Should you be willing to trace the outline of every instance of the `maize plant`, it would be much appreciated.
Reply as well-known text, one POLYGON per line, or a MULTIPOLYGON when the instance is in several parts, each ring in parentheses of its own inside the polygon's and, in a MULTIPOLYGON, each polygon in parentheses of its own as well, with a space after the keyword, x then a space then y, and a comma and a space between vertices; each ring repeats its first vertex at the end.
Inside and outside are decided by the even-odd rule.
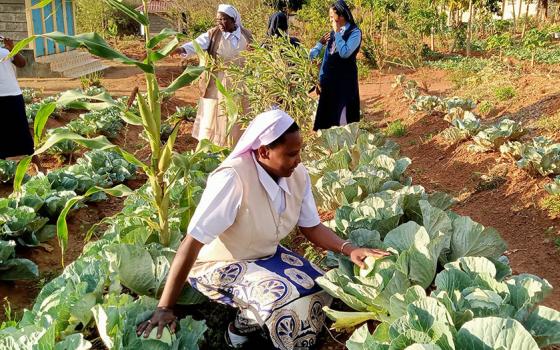
MULTIPOLYGON (((160 136, 162 95, 172 93, 195 80, 206 69, 202 67, 188 67, 180 76, 164 89, 160 90, 156 77, 156 63, 171 54, 179 44, 182 34, 166 28, 151 38, 147 11, 149 0, 143 0, 143 13, 130 8, 118 0, 104 0, 106 4, 120 11, 145 27, 145 59, 141 61, 135 60, 112 48, 99 34, 92 32, 72 36, 57 32, 35 35, 20 41, 14 48, 8 58, 13 56, 35 39, 39 37, 47 38, 68 47, 85 49, 95 56, 120 62, 127 65, 134 65, 145 73, 146 94, 133 92, 138 102, 139 112, 130 111, 126 105, 117 103, 106 91, 90 97, 76 91, 71 91, 63 95, 55 102, 45 105, 35 118, 34 133, 36 144, 40 145, 33 155, 38 155, 60 142, 70 140, 88 148, 97 149, 111 149, 119 153, 127 160, 138 166, 146 173, 151 190, 153 205, 157 208, 158 218, 157 227, 160 243, 167 247, 171 240, 168 220, 169 198, 169 189, 175 179, 169 179, 164 176, 174 158, 173 148, 178 132, 176 124, 166 143, 162 144, 160 136), (149 160, 145 162, 113 144, 104 136, 87 138, 69 131, 53 134, 43 140, 44 127, 49 116, 57 105, 71 105, 74 103, 91 110, 113 106, 120 108, 121 118, 127 123, 142 126, 148 136, 151 153, 149 160)), ((68 236, 66 216, 71 207, 84 198, 100 191, 113 195, 124 196, 131 192, 126 186, 120 185, 112 189, 93 188, 82 196, 69 201, 57 220, 57 233, 62 251, 66 248, 68 236)), ((31 155, 20 162, 14 181, 14 191, 19 192, 23 177, 31 161, 31 155)), ((47 6, 49 0, 40 2, 36 7, 47 6)))

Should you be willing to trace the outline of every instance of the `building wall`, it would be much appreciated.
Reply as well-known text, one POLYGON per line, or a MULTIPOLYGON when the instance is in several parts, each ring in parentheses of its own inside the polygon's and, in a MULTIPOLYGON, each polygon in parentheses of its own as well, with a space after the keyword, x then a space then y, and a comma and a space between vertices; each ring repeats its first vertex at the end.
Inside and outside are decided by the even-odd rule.
POLYGON ((166 19, 156 14, 150 14, 149 17, 150 25, 150 29, 151 33, 159 33, 162 29, 167 28, 175 29, 175 26, 167 21, 166 19))
POLYGON ((0 35, 16 40, 20 40, 26 38, 28 35, 27 24, 25 10, 25 0, 0 0, 0 35))

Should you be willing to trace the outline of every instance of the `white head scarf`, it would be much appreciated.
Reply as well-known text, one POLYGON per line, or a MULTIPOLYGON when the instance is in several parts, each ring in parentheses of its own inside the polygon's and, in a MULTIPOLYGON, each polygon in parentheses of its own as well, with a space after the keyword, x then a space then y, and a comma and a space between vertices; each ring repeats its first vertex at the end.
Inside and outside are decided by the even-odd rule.
POLYGON ((260 114, 251 122, 239 140, 233 151, 226 160, 230 160, 238 157, 250 151, 255 150, 264 145, 268 145, 280 137, 295 121, 287 114, 283 110, 275 109, 260 114))
POLYGON ((222 12, 233 18, 237 27, 241 27, 242 26, 241 21, 241 17, 239 13, 235 7, 231 5, 225 4, 219 4, 217 12, 222 12))

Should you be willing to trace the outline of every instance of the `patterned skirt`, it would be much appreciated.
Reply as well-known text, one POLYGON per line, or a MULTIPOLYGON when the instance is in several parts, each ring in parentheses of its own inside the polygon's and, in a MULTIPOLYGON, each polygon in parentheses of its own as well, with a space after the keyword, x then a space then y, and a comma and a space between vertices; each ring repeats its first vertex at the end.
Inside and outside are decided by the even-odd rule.
POLYGON ((218 262, 196 263, 189 275, 189 283, 196 289, 214 301, 233 306, 241 310, 235 323, 238 327, 240 318, 247 325, 257 325, 267 330, 272 342, 276 349, 288 350, 297 349, 307 349, 315 345, 317 335, 322 329, 325 316, 321 308, 330 305, 332 298, 313 281, 324 272, 302 257, 279 245, 273 256, 257 260, 232 262, 218 262))

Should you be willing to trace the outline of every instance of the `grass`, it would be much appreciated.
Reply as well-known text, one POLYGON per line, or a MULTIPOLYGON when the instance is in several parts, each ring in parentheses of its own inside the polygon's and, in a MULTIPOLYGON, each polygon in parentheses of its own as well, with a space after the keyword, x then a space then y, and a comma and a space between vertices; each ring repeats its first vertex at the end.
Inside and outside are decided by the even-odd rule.
POLYGON ((361 130, 362 129, 372 133, 374 133, 378 131, 378 129, 375 123, 375 122, 365 118, 361 118, 359 122, 359 126, 361 130))
POLYGON ((516 94, 514 87, 510 86, 502 86, 500 87, 496 87, 494 90, 494 94, 497 100, 500 101, 504 101, 511 100, 516 94))
POLYGON ((493 110, 494 109, 494 105, 489 101, 483 101, 483 102, 479 104, 478 109, 481 114, 485 116, 489 115, 493 110))
POLYGON ((433 138, 437 133, 435 132, 430 132, 426 134, 423 137, 423 142, 428 142, 432 140, 433 138))
POLYGON ((534 122, 534 127, 535 127, 544 131, 551 132, 559 132, 560 130, 560 111, 555 114, 550 116, 542 116, 534 122))
POLYGON ((103 72, 101 71, 97 71, 99 72, 94 72, 80 77, 80 81, 82 89, 86 89, 93 86, 100 87, 102 86, 101 80, 103 76, 103 72))
POLYGON ((7 297, 5 297, 4 300, 4 306, 3 304, 4 312, 4 317, 5 321, 1 322, 0 325, 0 330, 11 327, 15 327, 17 324, 17 318, 16 314, 12 312, 11 305, 7 297))
POLYGON ((359 80, 366 80, 370 77, 372 70, 371 66, 366 62, 362 60, 358 60, 357 62, 358 72, 358 76, 359 80))
POLYGON ((396 137, 400 137, 406 135, 407 130, 406 129, 406 125, 403 124, 401 120, 397 120, 388 124, 388 125, 385 130, 386 135, 389 136, 396 137))
POLYGON ((549 195, 542 200, 541 203, 541 207, 546 210, 547 210, 550 215, 555 217, 560 216, 560 194, 558 195, 549 195))

